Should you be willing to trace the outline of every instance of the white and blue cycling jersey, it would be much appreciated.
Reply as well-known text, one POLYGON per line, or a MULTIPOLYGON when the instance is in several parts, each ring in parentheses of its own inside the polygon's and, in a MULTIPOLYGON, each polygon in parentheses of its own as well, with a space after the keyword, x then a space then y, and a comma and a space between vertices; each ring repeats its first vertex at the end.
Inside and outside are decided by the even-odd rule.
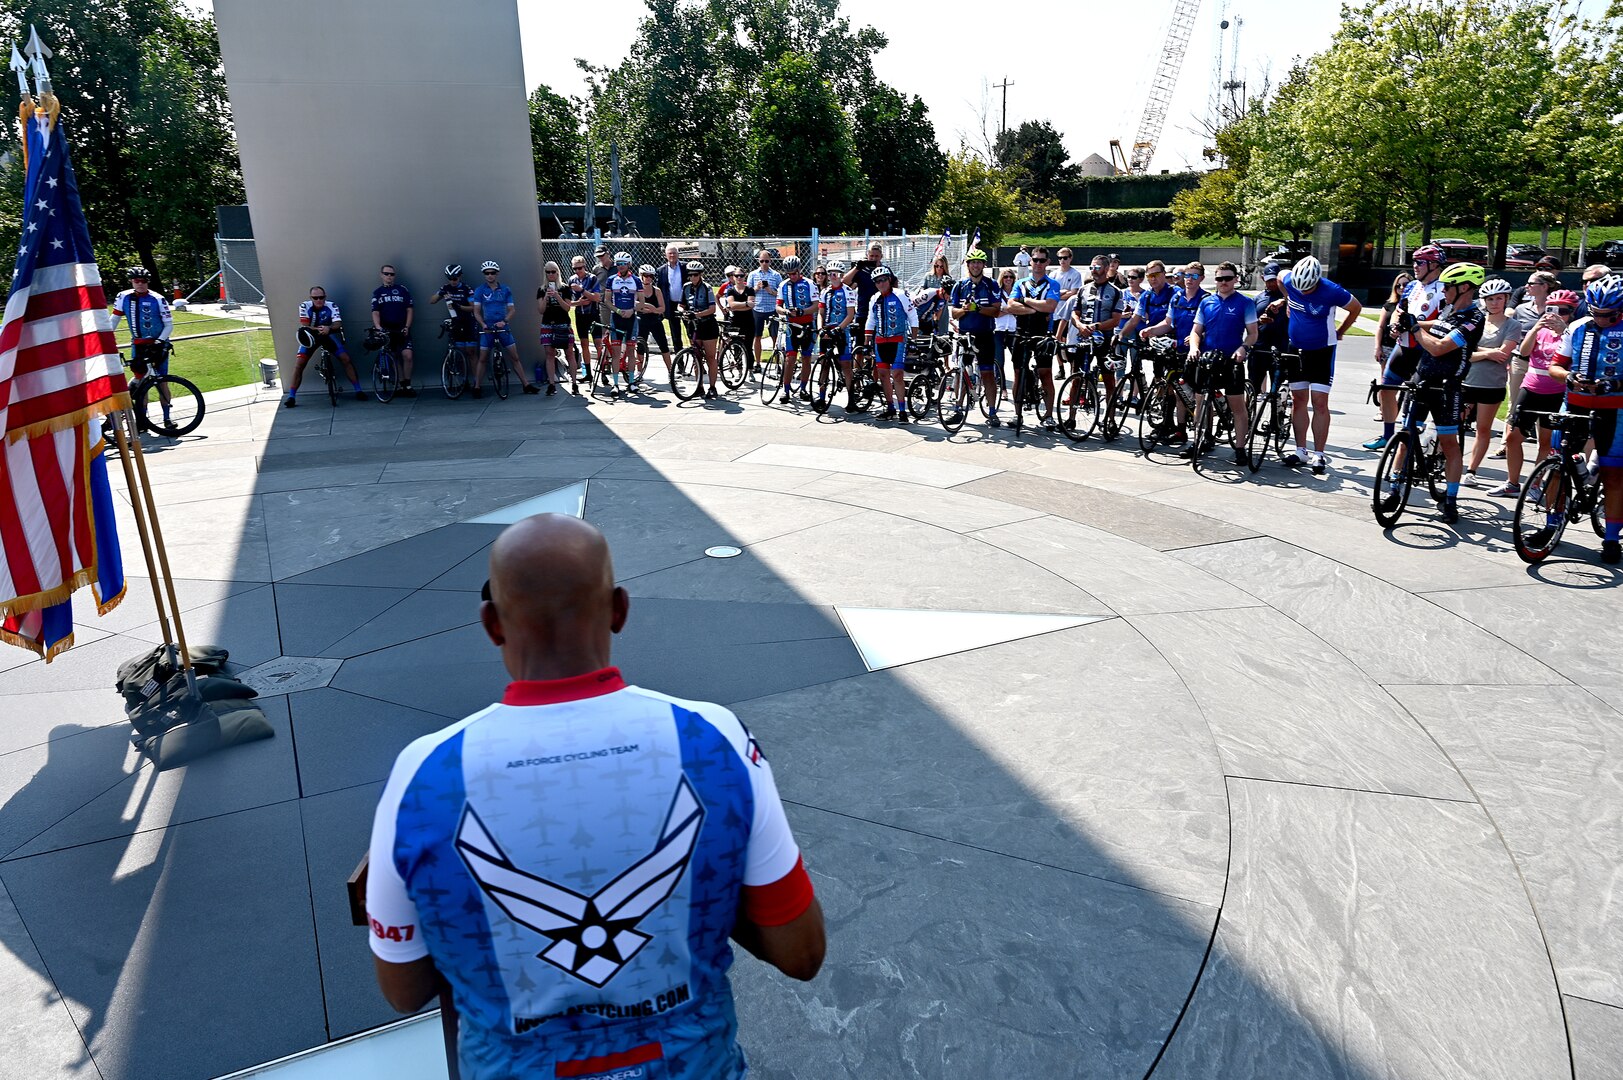
POLYGON ((501 283, 495 286, 485 283, 475 287, 470 297, 470 302, 481 314, 486 325, 508 319, 508 307, 514 304, 513 293, 507 285, 501 283))
POLYGON ((778 287, 778 301, 788 313, 789 321, 793 323, 809 323, 813 320, 815 312, 811 310, 814 306, 817 294, 813 283, 802 276, 798 279, 785 278, 778 287))
POLYGON ((735 1080, 745 1073, 727 971, 733 959, 728 940, 740 911, 762 926, 789 923, 812 904, 812 891, 766 760, 745 726, 727 709, 627 686, 611 668, 570 679, 512 683, 501 702, 411 744, 398 756, 374 816, 367 890, 371 949, 384 962, 407 963, 428 956, 450 984, 461 1019, 459 1058, 464 1080, 565 1076, 593 1080, 613 1076, 690 1080, 735 1080))
POLYGON ((150 291, 143 296, 132 290, 120 291, 112 305, 115 325, 120 317, 128 323, 133 340, 167 340, 173 328, 173 319, 168 302, 160 295, 150 291))
POLYGON ((1292 281, 1293 271, 1288 270, 1280 275, 1280 283, 1284 290, 1289 311, 1288 330, 1291 345, 1302 352, 1336 345, 1336 310, 1347 306, 1352 301, 1352 294, 1345 288, 1324 277, 1311 293, 1305 293, 1296 288, 1292 281))
POLYGON ((893 291, 889 293, 876 293, 870 302, 866 319, 865 329, 874 332, 875 343, 905 342, 910 328, 917 329, 918 317, 915 308, 902 294, 893 291))
POLYGON ((312 301, 307 300, 301 303, 299 311, 299 321, 302 326, 309 326, 318 327, 341 323, 342 319, 336 304, 329 300, 318 307, 314 305, 312 301))
POLYGON ((852 287, 842 285, 829 287, 822 295, 823 326, 827 328, 837 327, 846 320, 848 314, 854 314, 858 301, 857 293, 852 287))
POLYGON ((609 296, 610 305, 616 315, 626 318, 634 316, 637 295, 642 287, 640 278, 633 274, 623 275, 616 273, 607 278, 604 286, 609 296))

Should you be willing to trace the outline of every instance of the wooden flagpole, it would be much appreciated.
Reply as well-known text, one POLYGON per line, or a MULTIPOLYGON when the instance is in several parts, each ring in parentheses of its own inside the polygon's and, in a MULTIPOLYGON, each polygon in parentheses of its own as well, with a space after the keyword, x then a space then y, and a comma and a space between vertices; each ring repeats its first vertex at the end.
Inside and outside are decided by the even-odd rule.
POLYGON ((188 691, 195 695, 195 680, 176 595, 141 449, 141 445, 132 409, 122 409, 112 415, 113 425, 151 584, 160 627, 165 643, 171 651, 171 660, 185 672, 188 691), (173 633, 165 602, 166 593, 168 610, 173 614, 173 633), (157 566, 154 562, 154 551, 157 556, 157 566), (178 642, 178 656, 174 655, 178 642))

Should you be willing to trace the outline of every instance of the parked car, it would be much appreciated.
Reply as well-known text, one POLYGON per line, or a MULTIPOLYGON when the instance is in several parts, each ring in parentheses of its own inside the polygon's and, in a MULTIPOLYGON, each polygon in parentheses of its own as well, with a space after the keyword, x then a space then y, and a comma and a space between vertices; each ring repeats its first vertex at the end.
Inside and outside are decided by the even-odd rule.
MULTIPOLYGON (((1617 266, 1623 263, 1623 239, 1612 239, 1604 242, 1599 250, 1599 259, 1609 265, 1617 266)), ((1591 253, 1591 258, 1595 257, 1591 253)))
POLYGON ((1489 258, 1489 249, 1484 245, 1477 245, 1458 238, 1437 238, 1430 242, 1441 248, 1449 262, 1469 262, 1486 263, 1489 258))
POLYGON ((1539 259, 1547 254, 1545 249, 1533 244, 1512 243, 1507 246, 1506 269, 1532 270, 1539 259))

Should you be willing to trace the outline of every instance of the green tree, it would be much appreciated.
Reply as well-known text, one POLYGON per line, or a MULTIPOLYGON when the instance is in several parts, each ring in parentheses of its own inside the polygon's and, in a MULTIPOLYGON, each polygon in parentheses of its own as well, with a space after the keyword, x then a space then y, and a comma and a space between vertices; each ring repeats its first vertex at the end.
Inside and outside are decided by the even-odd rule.
MULTIPOLYGON (((16 0, 0 8, 0 40, 21 41, 32 24, 56 54, 50 65, 98 262, 109 268, 139 260, 163 278, 194 276, 199 256, 212 256, 216 205, 243 201, 242 189, 223 70, 213 20, 191 13, 175 0, 16 0)), ((17 105, 16 84, 7 79, 0 94, 0 110, 14 117, 17 105)))
POLYGON ((583 127, 578 106, 542 84, 531 93, 528 104, 531 141, 538 200, 550 202, 576 201, 583 198, 585 156, 583 146, 583 127))
POLYGON ((869 191, 896 207, 898 220, 907 227, 916 226, 942 190, 948 158, 938 145, 935 129, 923 100, 916 95, 909 99, 885 84, 870 79, 855 92, 858 96, 853 108, 853 123, 856 154, 869 191))
POLYGON ((857 167, 848 119, 831 87, 819 77, 810 59, 791 52, 780 57, 763 74, 751 100, 747 158, 752 168, 754 220, 758 227, 771 232, 805 233, 815 226, 832 230, 858 226, 858 207, 867 203, 863 179, 857 167))
POLYGON ((938 232, 948 228, 970 236, 977 227, 981 230, 983 247, 995 246, 1014 226, 1022 223, 1021 194, 1005 172, 966 149, 948 158, 940 192, 925 214, 924 225, 929 232, 938 232))
POLYGON ((996 164, 1016 177, 1021 189, 1033 195, 1057 197, 1065 186, 1074 182, 1078 174, 1077 166, 1071 165, 1061 134, 1048 122, 1027 120, 1014 129, 1007 129, 998 135, 994 147, 996 164))

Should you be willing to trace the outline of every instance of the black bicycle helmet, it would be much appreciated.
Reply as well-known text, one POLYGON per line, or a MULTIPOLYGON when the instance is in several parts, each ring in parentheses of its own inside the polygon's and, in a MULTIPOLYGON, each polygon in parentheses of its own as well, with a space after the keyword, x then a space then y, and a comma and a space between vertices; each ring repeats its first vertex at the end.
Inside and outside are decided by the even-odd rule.
POLYGON ((143 266, 137 265, 130 268, 127 275, 132 280, 150 280, 152 274, 143 266))
POLYGON ((462 268, 461 264, 446 264, 443 269, 444 276, 448 278, 454 278, 460 276, 462 272, 462 268))

